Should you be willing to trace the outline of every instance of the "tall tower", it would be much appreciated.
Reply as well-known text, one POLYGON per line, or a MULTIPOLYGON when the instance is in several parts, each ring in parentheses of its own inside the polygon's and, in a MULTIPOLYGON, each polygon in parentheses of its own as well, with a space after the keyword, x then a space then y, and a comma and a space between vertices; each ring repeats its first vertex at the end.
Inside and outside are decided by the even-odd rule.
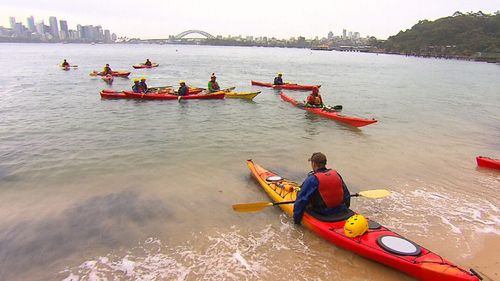
POLYGON ((68 34, 69 36, 67 22, 68 21, 62 20, 59 21, 60 27, 60 31, 61 39, 64 40, 68 39, 68 34))
POLYGON ((15 29, 16 24, 15 17, 9 17, 10 27, 11 29, 15 29))
POLYGON ((345 39, 346 39, 347 35, 347 30, 345 29, 343 29, 343 33, 342 38, 345 39))
POLYGON ((31 32, 36 32, 35 24, 34 19, 34 18, 35 17, 31 16, 27 18, 27 24, 28 28, 30 31, 31 32))
POLYGON ((58 41, 60 37, 59 36, 59 31, 57 19, 57 18, 53 16, 49 18, 50 32, 51 35, 53 36, 54 40, 58 41))

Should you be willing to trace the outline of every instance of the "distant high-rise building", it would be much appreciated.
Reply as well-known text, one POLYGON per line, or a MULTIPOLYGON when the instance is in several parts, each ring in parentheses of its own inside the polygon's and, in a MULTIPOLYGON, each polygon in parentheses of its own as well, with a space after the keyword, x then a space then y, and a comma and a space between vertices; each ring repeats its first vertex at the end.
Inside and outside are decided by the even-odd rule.
POLYGON ((60 26, 60 31, 61 39, 64 40, 68 39, 69 36, 68 29, 67 21, 64 20, 60 20, 59 22, 60 26))
POLYGON ((34 19, 34 18, 35 17, 31 16, 27 18, 27 23, 28 29, 32 32, 36 32, 35 24, 34 19))
POLYGON ((79 23, 77 26, 77 38, 79 39, 83 39, 83 28, 79 23))
POLYGON ((328 38, 327 36, 328 39, 333 39, 334 35, 332 31, 331 30, 328 34, 328 38))
POLYGON ((111 42, 111 34, 109 30, 104 30, 104 41, 107 42, 111 42))
POLYGON ((353 35, 354 40, 355 39, 359 39, 360 37, 360 33, 358 32, 354 32, 353 35))
POLYGON ((14 23, 14 25, 11 29, 12 33, 12 36, 17 37, 25 37, 24 30, 25 32, 25 27, 21 24, 23 23, 14 23))
POLYGON ((111 38, 114 43, 117 39, 117 35, 114 33, 113 32, 111 38))
POLYGON ((343 29, 342 38, 345 39, 347 38, 347 30, 345 29, 343 29))
POLYGON ((53 16, 49 18, 50 32, 50 33, 53 37, 54 40, 59 40, 59 31, 57 19, 57 18, 53 16))
POLYGON ((353 37, 353 32, 351 31, 349 31, 348 35, 349 39, 352 39, 353 37))
POLYGON ((9 17, 10 27, 11 29, 15 29, 16 22, 15 17, 9 17))
POLYGON ((36 32, 41 35, 44 35, 45 33, 45 28, 44 28, 45 26, 43 20, 41 22, 37 23, 35 27, 36 27, 36 32))
POLYGON ((95 27, 96 37, 95 39, 98 40, 104 40, 104 35, 102 27, 99 25, 95 27))

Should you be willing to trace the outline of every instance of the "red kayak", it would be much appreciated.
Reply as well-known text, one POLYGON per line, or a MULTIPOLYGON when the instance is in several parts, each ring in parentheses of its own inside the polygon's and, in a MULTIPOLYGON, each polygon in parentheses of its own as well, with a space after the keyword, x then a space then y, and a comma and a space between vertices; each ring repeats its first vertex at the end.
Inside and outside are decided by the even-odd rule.
MULTIPOLYGON (((124 94, 129 98, 137 99, 152 100, 177 100, 181 96, 170 94, 153 94, 155 93, 147 94, 136 93, 129 91, 123 91, 124 94)), ((182 100, 201 99, 224 99, 225 95, 225 93, 221 92, 215 92, 217 93, 205 94, 192 94, 184 96, 181 97, 182 100)))
POLYGON ((275 89, 279 89, 296 90, 311 90, 315 87, 321 88, 321 85, 305 85, 293 84, 275 85, 271 84, 273 83, 268 83, 260 82, 252 80, 250 85, 266 87, 271 87, 275 89))
POLYGON ((106 89, 104 91, 103 89, 100 93, 101 98, 106 99, 125 99, 128 97, 122 92, 118 92, 114 90, 110 90, 106 89))
MULTIPOLYGON (((100 94, 102 98, 111 99, 132 99, 155 100, 178 100, 179 96, 171 94, 160 94, 150 93, 146 94, 136 93, 129 91, 122 91, 120 92, 113 90, 106 89, 101 91, 100 94)), ((191 94, 186 96, 182 96, 181 100, 202 99, 224 99, 226 93, 222 92, 217 92, 210 94, 191 94)))
MULTIPOLYGON (((356 213, 350 210, 348 212, 331 216, 326 216, 314 213, 306 212, 303 217, 302 225, 335 245, 364 257, 391 267, 421 280, 428 281, 477 281, 482 280, 474 270, 468 270, 454 264, 435 253, 409 240, 381 225, 373 221, 369 221, 369 231, 357 237, 347 237, 344 232, 344 225, 347 219, 356 213)), ((247 160, 247 164, 252 174, 266 192, 273 202, 295 201, 297 197, 296 188, 298 184, 284 179, 256 164, 251 160, 247 160)), ((283 204, 279 207, 289 216, 293 215, 293 204, 283 204)))
POLYGON ((326 111, 321 108, 312 108, 304 107, 304 104, 297 101, 281 92, 280 97, 285 101, 290 103, 295 106, 303 109, 309 112, 325 117, 347 124, 356 127, 361 127, 372 124, 378 121, 374 119, 365 119, 357 117, 346 116, 339 113, 335 111, 326 111))
POLYGON ((134 69, 152 68, 157 67, 160 65, 156 63, 152 63, 150 66, 142 64, 134 65, 133 66, 134 69))
POLYGON ((477 165, 480 167, 492 169, 500 170, 500 159, 495 159, 487 157, 482 156, 478 156, 476 157, 477 165))

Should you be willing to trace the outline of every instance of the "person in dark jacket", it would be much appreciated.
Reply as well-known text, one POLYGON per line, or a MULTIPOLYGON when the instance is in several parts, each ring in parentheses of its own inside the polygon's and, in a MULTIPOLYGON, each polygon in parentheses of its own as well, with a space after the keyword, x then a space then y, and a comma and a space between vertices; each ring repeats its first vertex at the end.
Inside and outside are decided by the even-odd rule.
POLYGON ((148 87, 146 83, 146 79, 145 77, 141 77, 140 79, 140 83, 139 83, 141 90, 143 93, 147 93, 148 91, 148 87))
POLYGON ((340 212, 346 211, 350 205, 350 193, 345 183, 339 173, 334 170, 326 168, 327 158, 322 152, 314 152, 309 160, 313 170, 304 181, 298 194, 294 207, 293 219, 295 224, 301 223, 304 212, 308 209, 323 215, 329 215, 340 212))
POLYGON ((184 96, 188 95, 189 91, 188 85, 187 87, 185 81, 181 80, 180 82, 179 80, 180 87, 178 89, 178 95, 180 96, 184 96))
POLYGON ((134 84, 132 87, 132 91, 135 93, 142 93, 140 84, 140 80, 136 78, 133 80, 134 84))
POLYGON ((277 85, 283 85, 284 83, 282 77, 283 74, 282 73, 278 73, 278 76, 274 78, 274 83, 272 84, 277 85))

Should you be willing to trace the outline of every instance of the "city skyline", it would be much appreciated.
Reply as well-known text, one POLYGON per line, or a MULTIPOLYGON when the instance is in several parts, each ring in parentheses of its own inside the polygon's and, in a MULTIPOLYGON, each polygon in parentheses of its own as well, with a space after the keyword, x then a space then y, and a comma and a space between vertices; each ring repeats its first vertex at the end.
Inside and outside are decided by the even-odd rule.
POLYGON ((35 16, 31 15, 25 19, 26 26, 23 21, 13 16, 8 16, 9 26, 0 26, 0 38, 10 38, 13 40, 19 40, 23 42, 97 42, 110 43, 115 42, 117 38, 116 34, 107 29, 103 29, 101 25, 82 25, 77 23, 74 30, 69 28, 67 20, 58 20, 56 16, 50 16, 48 19, 49 25, 47 26, 44 19, 35 21, 35 16))
POLYGON ((0 25, 8 26, 8 16, 17 15, 23 19, 33 14, 45 18, 55 14, 63 15, 72 22, 80 22, 86 24, 98 22, 121 35, 146 39, 163 38, 191 29, 200 29, 215 35, 245 35, 284 38, 303 36, 308 38, 323 37, 330 31, 339 36, 343 29, 358 31, 364 37, 368 35, 383 39, 396 34, 401 30, 409 29, 420 20, 426 19, 431 20, 451 15, 456 11, 468 12, 481 10, 486 13, 495 13, 500 6, 500 0, 484 0, 474 1, 460 0, 424 1, 409 3, 405 1, 389 0, 376 1, 362 0, 355 3, 346 3, 339 1, 328 1, 312 0, 305 3, 301 1, 280 1, 270 2, 262 0, 256 0, 250 3, 242 3, 226 0, 216 0, 200 2, 194 0, 176 1, 145 0, 134 8, 115 0, 103 2, 94 0, 67 3, 44 0, 37 1, 19 0, 14 3, 0 4, 0 25))

